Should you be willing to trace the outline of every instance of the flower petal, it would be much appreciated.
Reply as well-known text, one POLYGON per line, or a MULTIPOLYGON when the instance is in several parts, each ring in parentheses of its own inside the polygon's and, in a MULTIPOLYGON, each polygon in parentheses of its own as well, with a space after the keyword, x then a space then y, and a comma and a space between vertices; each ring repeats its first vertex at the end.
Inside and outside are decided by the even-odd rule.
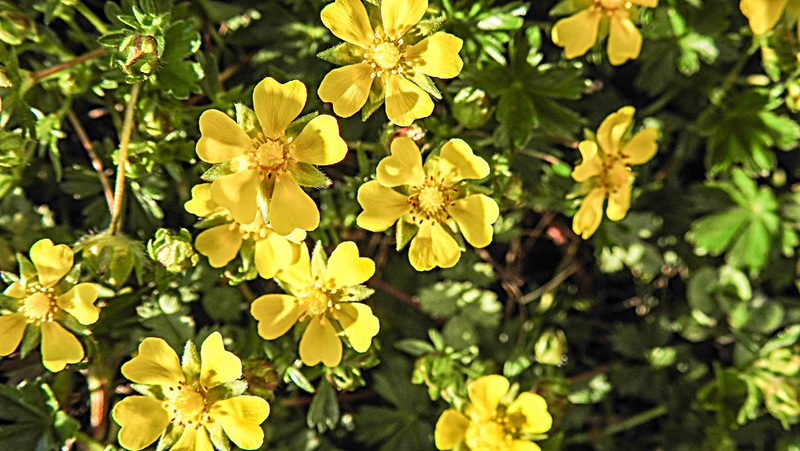
POLYGON ((599 153, 597 144, 593 141, 587 141, 589 140, 579 142, 579 150, 582 156, 582 160, 580 164, 574 168, 572 175, 573 179, 579 182, 583 182, 591 177, 599 175, 603 170, 603 163, 599 153))
POLYGON ((433 77, 447 79, 455 77, 460 73, 463 67, 463 62, 458 54, 464 42, 459 38, 446 32, 437 32, 415 44, 406 54, 406 59, 415 70, 433 77))
POLYGON ((631 59, 636 59, 639 55, 642 44, 642 37, 635 25, 626 15, 615 14, 611 16, 608 45, 607 49, 609 61, 612 65, 620 65, 631 59))
POLYGON ((0 316, 0 356, 7 356, 16 350, 21 341, 28 323, 24 313, 19 312, 0 316))
POLYGON ((323 23, 334 35, 347 42, 365 47, 371 45, 373 38, 373 32, 366 9, 360 0, 336 0, 335 2, 326 6, 321 13, 321 19, 323 23))
POLYGON ((613 113, 606 117, 600 125, 597 131, 596 138, 598 144, 603 153, 608 156, 618 156, 620 149, 620 142, 624 134, 631 124, 635 109, 630 106, 626 106, 613 113))
POLYGON ((379 331, 379 322, 378 318, 374 316, 370 307, 362 303, 355 302, 339 304, 340 309, 337 313, 337 319, 354 350, 362 353, 367 351, 371 344, 372 339, 379 331))
POLYGON ((375 264, 371 259, 364 257, 360 257, 358 249, 355 243, 351 241, 347 241, 339 244, 331 254, 328 260, 325 281, 329 286, 336 288, 341 288, 353 286, 361 284, 368 280, 375 273, 375 264))
POLYGON ((386 112, 389 119, 398 126, 409 126, 415 119, 427 117, 432 113, 434 105, 429 95, 417 85, 400 75, 389 75, 386 84, 386 112))
POLYGON ((632 3, 640 6, 649 7, 656 7, 658 3, 658 0, 628 0, 632 3))
POLYGON ((512 443, 509 451, 539 451, 542 449, 538 445, 530 441, 524 440, 515 439, 512 443))
POLYGON ((523 392, 512 403, 507 410, 507 417, 514 419, 519 418, 525 421, 518 424, 513 425, 522 431, 533 434, 541 434, 546 432, 552 427, 552 418, 547 409, 546 401, 540 395, 529 392, 523 392))
POLYGON ((368 98, 373 81, 371 75, 373 70, 368 63, 358 63, 331 70, 323 79, 318 90, 318 95, 323 102, 332 103, 334 112, 341 117, 350 117, 364 106, 368 98))
POLYGON ((175 351, 162 338, 147 337, 139 344, 137 356, 121 366, 122 374, 131 381, 142 384, 174 386, 185 380, 181 367, 180 361, 175 351))
POLYGON ((466 241, 476 248, 481 248, 486 246, 492 241, 493 231, 492 224, 497 220, 499 213, 499 209, 497 203, 491 198, 481 194, 466 197, 455 201, 453 206, 448 209, 448 211, 456 222, 466 241))
POLYGON ((194 186, 191 191, 192 198, 188 201, 184 203, 184 209, 188 212, 194 214, 199 217, 208 217, 217 213, 223 212, 226 210, 211 199, 211 183, 202 183, 194 186))
POLYGON ((270 405, 263 399, 256 396, 238 396, 222 400, 214 403, 212 412, 214 419, 220 423, 227 436, 240 448, 250 450, 259 448, 263 444, 264 434, 260 424, 265 421, 270 411, 270 405))
POLYGON ((311 269, 309 252, 305 243, 301 243, 299 252, 297 254, 297 260, 293 262, 290 266, 279 271, 275 277, 281 281, 290 285, 298 289, 302 289, 313 283, 311 273, 311 269))
POLYGON ((589 192, 582 202, 578 211, 573 218, 573 231, 584 239, 589 238, 597 229, 602 219, 602 210, 606 192, 598 187, 589 192))
POLYGON ((253 170, 249 169, 219 178, 212 183, 211 190, 211 197, 213 201, 229 210, 235 221, 241 224, 247 224, 251 223, 255 220, 257 211, 257 197, 260 186, 260 175, 258 170, 253 170))
POLYGON ((200 382, 206 389, 215 387, 224 383, 232 381, 242 376, 242 365, 240 360, 237 356, 230 352, 225 350, 221 334, 218 332, 214 332, 205 339, 201 348, 201 363, 200 382))
POLYGON ((292 143, 290 155, 299 161, 316 165, 329 165, 341 161, 348 151, 346 142, 340 137, 338 123, 334 117, 327 115, 320 115, 311 120, 303 129, 299 135, 292 143))
POLYGON ((175 444, 170 449, 170 451, 214 451, 214 447, 210 441, 208 434, 205 428, 198 425, 194 425, 185 428, 181 436, 175 444))
POLYGON ((68 331, 58 323, 50 321, 42 323, 41 349, 43 365, 51 372, 57 372, 63 370, 67 364, 80 362, 84 356, 84 351, 80 342, 72 333, 68 331))
POLYGON ((626 143, 621 152, 625 164, 629 165, 637 165, 645 163, 654 157, 657 151, 657 146, 656 141, 658 137, 658 130, 651 128, 647 128, 637 133, 631 140, 626 143))
POLYGON ((624 218, 630 206, 631 191, 632 177, 629 176, 628 183, 614 188, 609 193, 608 199, 609 199, 606 210, 606 214, 610 220, 617 221, 624 218))
POLYGON ((772 29, 778 22, 787 4, 788 0, 741 0, 740 4, 740 8, 743 14, 748 18, 751 29, 755 35, 760 35, 772 29))
POLYGON ((425 173, 423 168, 420 150, 411 138, 402 136, 394 139, 391 144, 391 155, 382 159, 379 163, 377 169, 377 179, 383 186, 390 187, 394 187, 402 185, 421 185, 425 179, 425 173))
POLYGON ((409 211, 408 197, 382 185, 377 181, 371 181, 362 185, 358 190, 357 199, 364 211, 357 216, 357 225, 362 228, 375 232, 384 231, 393 225, 401 216, 409 211))
POLYGON ((74 254, 70 247, 64 244, 54 245, 52 241, 48 239, 42 239, 33 244, 29 252, 30 258, 37 270, 39 283, 46 288, 52 287, 73 268, 74 254))
POLYGON ((256 85, 253 95, 254 109, 266 137, 272 139, 277 139, 284 132, 287 127, 302 111, 305 105, 307 97, 306 87, 302 82, 295 80, 282 84, 269 77, 264 79, 256 85))
POLYGON ((268 279, 273 277, 278 270, 288 267, 292 262, 295 251, 292 244, 285 237, 273 232, 268 232, 265 238, 256 241, 255 245, 254 260, 257 271, 262 278, 268 279))
POLYGON ((381 11, 382 21, 386 34, 391 37, 400 38, 410 29, 419 22, 427 10, 428 4, 428 0, 383 0, 381 3, 381 11))
POLYGON ((583 55, 595 45, 596 41, 602 13, 598 10, 587 8, 569 17, 559 20, 553 27, 551 35, 552 39, 555 44, 564 48, 565 56, 569 59, 583 55))
POLYGON ((458 261, 461 253, 458 244, 449 233, 445 231, 441 225, 437 223, 432 226, 429 222, 425 222, 420 226, 416 235, 412 240, 409 249, 409 261, 414 268, 419 271, 426 271, 438 266, 445 268, 453 267, 458 261))
POLYGON ((258 332, 261 337, 265 339, 270 340, 280 337, 284 334, 296 323, 300 313, 300 309, 295 297, 293 296, 281 294, 269 294, 261 296, 253 301, 250 310, 251 314, 258 322, 258 332))
POLYGON ((97 288, 93 283, 80 283, 68 291, 57 298, 57 306, 64 310, 73 316, 82 324, 86 325, 95 323, 98 320, 100 309, 94 305, 98 295, 97 288))
POLYGON ((450 450, 463 441, 465 435, 470 422, 468 418, 459 412, 453 409, 447 409, 442 414, 438 420, 435 427, 435 445, 438 450, 450 450))
POLYGON ((313 366, 320 362, 329 367, 337 366, 341 362, 342 354, 342 344, 334 327, 331 322, 326 318, 315 317, 311 319, 301 339, 299 346, 299 352, 301 359, 305 365, 313 366))
POLYGON ((288 171, 277 176, 275 183, 269 214, 270 224, 274 231, 281 235, 287 235, 297 228, 310 231, 315 229, 319 226, 320 216, 316 204, 302 189, 288 171))
POLYGON ((490 172, 488 164, 483 158, 476 156, 471 148, 467 143, 460 139, 452 139, 443 145, 440 154, 439 163, 440 175, 443 179, 442 184, 448 188, 465 179, 471 179, 478 180, 487 176, 490 172))
POLYGON ((212 109, 206 111, 200 116, 199 125, 201 136, 196 145, 196 151, 200 159, 208 163, 219 163, 239 156, 252 147, 250 138, 238 125, 233 119, 221 111, 212 109))
POLYGON ((118 440, 120 445, 129 450, 141 450, 157 440, 164 431, 170 422, 170 416, 160 400, 143 396, 129 396, 117 403, 111 411, 112 418, 122 427, 118 433, 118 440))
POLYGON ((219 268, 226 265, 235 258, 241 248, 242 240, 242 234, 235 224, 224 224, 203 231, 197 237, 195 241, 195 247, 198 252, 208 257, 210 265, 215 268, 219 268))
POLYGON ((488 419, 493 418, 500 401, 506 394, 509 388, 509 381, 504 377, 500 375, 487 375, 479 378, 472 382, 468 386, 468 392, 471 403, 481 416, 482 419, 488 419))

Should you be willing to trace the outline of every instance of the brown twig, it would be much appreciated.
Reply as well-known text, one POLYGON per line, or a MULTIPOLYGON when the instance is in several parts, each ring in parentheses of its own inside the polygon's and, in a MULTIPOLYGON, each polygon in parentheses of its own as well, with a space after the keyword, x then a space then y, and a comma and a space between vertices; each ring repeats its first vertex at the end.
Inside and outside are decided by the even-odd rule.
POLYGON ((378 277, 374 276, 368 280, 367 284, 396 298, 412 306, 417 309, 419 309, 419 302, 411 296, 395 287, 387 283, 378 277))
MULTIPOLYGON (((377 391, 370 389, 360 390, 357 392, 337 394, 337 400, 341 403, 349 402, 364 399, 372 398, 377 396, 377 391)), ((304 406, 308 405, 312 402, 313 398, 312 396, 307 396, 305 397, 301 397, 290 399, 282 400, 280 404, 284 407, 304 406)))
POLYGON ((70 60, 30 74, 30 78, 34 81, 37 81, 48 76, 82 63, 86 61, 106 54, 106 49, 102 48, 99 48, 90 52, 70 60))
POLYGON ((75 130, 78 137, 90 158, 93 167, 98 174, 106 199, 110 212, 113 212, 114 204, 114 198, 110 183, 104 171, 103 165, 97 154, 94 150, 93 146, 85 130, 76 115, 72 110, 67 110, 66 115, 75 130))

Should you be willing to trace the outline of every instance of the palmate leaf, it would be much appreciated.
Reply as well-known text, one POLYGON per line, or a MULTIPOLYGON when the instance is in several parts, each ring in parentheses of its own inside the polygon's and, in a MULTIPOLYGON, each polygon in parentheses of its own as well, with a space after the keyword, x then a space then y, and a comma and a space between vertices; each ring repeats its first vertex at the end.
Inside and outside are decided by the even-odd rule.
POLYGON ((755 181, 750 180, 743 171, 736 169, 732 175, 733 183, 725 183, 718 185, 728 193, 738 205, 725 211, 703 217, 693 222, 685 238, 693 243, 698 254, 721 255, 724 251, 727 263, 736 268, 746 268, 755 273, 765 266, 769 258, 772 243, 779 235, 781 221, 777 214, 778 205, 773 193, 768 187, 764 186, 757 190, 755 181))

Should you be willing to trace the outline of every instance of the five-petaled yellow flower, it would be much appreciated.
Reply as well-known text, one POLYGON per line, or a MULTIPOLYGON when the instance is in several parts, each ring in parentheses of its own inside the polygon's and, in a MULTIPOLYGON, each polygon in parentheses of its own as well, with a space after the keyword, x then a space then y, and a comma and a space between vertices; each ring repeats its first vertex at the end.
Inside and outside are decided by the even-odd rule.
POLYGON ((659 132, 652 128, 643 129, 627 141, 623 139, 631 124, 635 109, 627 105, 608 116, 601 124, 597 131, 596 141, 581 141, 578 146, 583 160, 572 172, 572 177, 579 182, 588 181, 590 189, 573 219, 573 230, 585 239, 592 235, 598 227, 602 218, 604 200, 608 199, 606 214, 610 220, 615 221, 622 219, 629 209, 631 192, 634 174, 629 167, 647 162, 654 156, 657 150, 656 140, 659 132))
POLYGON ((640 52, 642 44, 642 36, 632 21, 630 17, 635 10, 636 6, 656 7, 658 0, 577 0, 573 2, 578 12, 571 16, 560 20, 554 25, 552 32, 552 39, 555 44, 564 47, 566 57, 570 59, 583 55, 594 46, 598 38, 599 29, 608 29, 607 53, 611 64, 620 65, 631 59, 636 59, 640 52), (608 23, 607 27, 600 23, 604 21, 608 23))
POLYGON ((183 205, 187 211, 203 218, 222 217, 224 222, 206 229, 196 237, 195 246, 200 253, 208 257, 211 266, 217 268, 223 267, 233 260, 238 253, 244 249, 243 242, 252 241, 252 246, 246 246, 251 250, 257 273, 264 278, 272 278, 278 270, 288 266, 299 257, 299 241, 305 239, 305 232, 297 228, 288 239, 276 233, 263 220, 260 212, 257 212, 255 221, 249 224, 242 224, 235 222, 229 212, 211 199, 211 184, 199 184, 192 188, 192 198, 183 205))
POLYGON ((211 198, 218 204, 230 211, 235 221, 241 224, 253 224, 259 209, 279 235, 289 235, 294 229, 313 230, 319 225, 319 212, 315 203, 300 187, 309 171, 317 171, 311 165, 328 165, 341 161, 347 152, 347 146, 340 136, 336 119, 328 115, 320 115, 309 121, 297 136, 287 136, 286 129, 303 110, 307 97, 306 86, 297 80, 282 84, 267 77, 256 85, 253 96, 254 109, 262 131, 254 140, 229 117, 219 110, 208 110, 201 115, 199 122, 201 136, 196 147, 199 157, 205 162, 222 165, 229 173, 214 180, 211 186, 211 198))
POLYGON ((528 438, 532 434, 542 434, 550 429, 552 422, 545 400, 539 395, 529 392, 522 393, 512 402, 508 399, 509 383, 505 377, 498 375, 490 375, 479 378, 468 385, 469 402, 463 413, 453 409, 446 409, 437 422, 435 430, 435 445, 440 450, 450 450, 461 444, 471 451, 537 451, 541 449, 528 438))
MULTIPOLYGON (((795 3, 795 8, 789 8, 797 11, 798 0, 741 0, 740 4, 740 8, 743 14, 748 18, 751 29, 755 35, 760 35, 774 28, 789 3, 795 3)), ((793 19, 797 21, 798 17, 793 19)), ((798 32, 800 36, 800 28, 798 32)))
POLYGON ((93 304, 98 295, 96 285, 89 283, 82 283, 75 285, 73 280, 65 277, 73 268, 74 254, 70 247, 62 244, 56 246, 49 238, 35 242, 29 253, 34 268, 21 268, 21 277, 7 288, 3 294, 11 298, 10 313, 4 313, 0 318, 0 356, 7 356, 16 350, 27 330, 31 332, 30 328, 41 328, 41 350, 43 365, 52 372, 59 372, 68 364, 80 362, 84 356, 84 350, 79 340, 69 331, 61 325, 76 321, 85 325, 93 324, 99 318, 99 309, 93 304))
POLYGON ((339 335, 341 331, 356 352, 366 352, 379 329, 379 322, 368 305, 358 302, 371 294, 372 290, 360 285, 374 275, 375 265, 371 259, 359 256, 358 250, 354 242, 343 242, 337 246, 326 263, 321 245, 317 244, 313 258, 309 258, 307 247, 303 247, 299 261, 286 269, 279 271, 275 277, 289 294, 269 294, 257 298, 251 306, 251 313, 258 322, 258 332, 265 339, 272 340, 286 333, 296 322, 309 320, 299 345, 299 354, 304 364, 311 366, 320 362, 329 367, 336 366, 341 362, 343 349, 339 335))
POLYGON ((130 396, 117 403, 112 410, 112 417, 121 427, 117 437, 120 445, 130 450, 141 450, 161 437, 161 449, 188 451, 213 451, 215 445, 220 449, 228 449, 226 436, 242 449, 256 449, 262 446, 264 435, 260 425, 270 413, 270 405, 261 397, 240 395, 247 386, 238 380, 242 375, 242 365, 238 357, 224 349, 222 336, 216 331, 203 342, 199 358, 192 342, 187 343, 182 364, 174 350, 163 339, 150 337, 144 339, 139 346, 137 356, 124 364, 121 369, 123 375, 135 383, 150 386, 137 389, 149 396, 130 396))
POLYGON ((367 182, 359 188, 357 198, 364 210, 357 218, 357 223, 360 227, 375 232, 386 230, 399 220, 415 224, 419 228, 410 244, 409 261, 416 270, 423 271, 439 266, 445 268, 454 266, 460 258, 461 250, 453 235, 458 229, 471 245, 478 248, 485 247, 491 242, 493 234, 492 225, 498 218, 499 210, 495 201, 489 197, 481 194, 468 194, 464 186, 456 187, 463 179, 481 179, 489 175, 489 167, 485 160, 475 155, 467 143, 459 139, 452 139, 443 145, 438 157, 431 157, 423 168, 420 150, 411 138, 399 137, 391 142, 391 155, 380 162, 377 169, 377 181, 367 182))
POLYGON ((345 66, 334 70, 327 74, 319 87, 318 94, 323 101, 332 103, 334 112, 341 117, 350 117, 364 106, 371 94, 385 100, 387 117, 396 125, 408 126, 416 119, 426 117, 432 113, 434 105, 428 93, 418 83, 418 77, 454 78, 461 72, 464 63, 458 55, 462 45, 462 40, 446 32, 437 32, 417 42, 418 36, 406 35, 420 20, 426 11, 428 4, 427 0, 382 0, 380 9, 381 23, 372 25, 366 9, 360 0, 338 0, 327 6, 321 12, 322 23, 335 35, 347 43, 350 57, 345 66))

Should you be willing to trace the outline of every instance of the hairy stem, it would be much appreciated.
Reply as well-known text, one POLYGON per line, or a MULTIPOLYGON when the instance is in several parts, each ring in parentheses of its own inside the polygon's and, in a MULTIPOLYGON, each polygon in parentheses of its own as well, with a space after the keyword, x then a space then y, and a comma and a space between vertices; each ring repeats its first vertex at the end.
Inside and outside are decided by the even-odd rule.
POLYGON ((106 54, 106 49, 100 48, 70 60, 30 74, 30 78, 34 81, 37 81, 50 75, 72 67, 94 58, 106 54))
POLYGON ((120 141, 114 195, 114 202, 110 226, 108 231, 112 235, 119 231, 120 223, 120 212, 121 212, 125 181, 125 172, 128 161, 128 149, 130 138, 134 124, 134 111, 138 95, 141 88, 141 83, 137 82, 133 86, 126 109, 120 141))

